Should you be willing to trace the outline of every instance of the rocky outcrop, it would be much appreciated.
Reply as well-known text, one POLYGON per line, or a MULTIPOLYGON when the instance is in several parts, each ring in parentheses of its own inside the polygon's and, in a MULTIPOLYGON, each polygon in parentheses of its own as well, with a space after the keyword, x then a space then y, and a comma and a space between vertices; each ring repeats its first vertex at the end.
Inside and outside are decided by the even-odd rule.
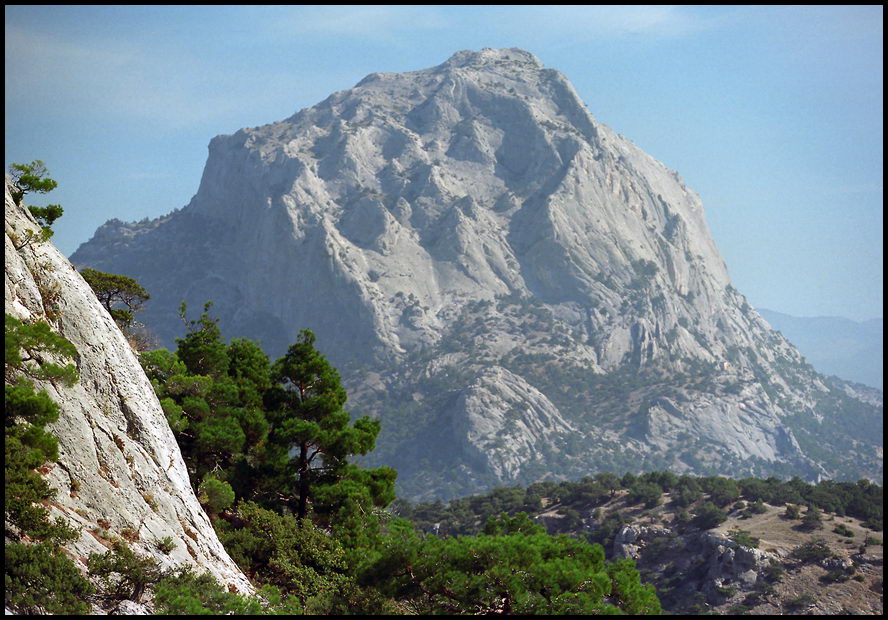
POLYGON ((700 542, 708 557, 706 580, 704 590, 711 599, 716 600, 715 588, 731 584, 738 584, 745 589, 751 589, 762 576, 772 560, 779 559, 774 555, 755 548, 743 546, 732 540, 710 532, 702 532, 700 536, 700 542))
POLYGON ((643 549, 645 542, 656 537, 671 536, 672 530, 668 528, 653 526, 646 526, 635 524, 626 524, 617 533, 614 538, 613 547, 613 557, 620 558, 638 559, 643 549))
POLYGON ((477 467, 491 472, 503 481, 512 481, 527 463, 541 461, 543 444, 557 452, 559 440, 575 430, 561 415, 559 411, 544 395, 508 370, 498 367, 490 367, 481 371, 475 380, 459 395, 454 410, 462 419, 453 424, 454 437, 465 445, 464 459, 478 463, 477 467))
POLYGON ((59 493, 49 507, 53 516, 60 516, 81 531, 80 538, 64 547, 82 567, 88 554, 106 551, 112 537, 123 537, 135 552, 153 557, 164 567, 187 563, 243 593, 252 593, 252 586, 224 550, 192 490, 183 459, 159 403, 128 342, 82 277, 49 241, 23 245, 27 230, 40 230, 30 213, 13 202, 7 179, 5 197, 5 312, 25 321, 46 321, 77 348, 79 380, 72 388, 47 382, 36 382, 60 406, 60 418, 48 428, 59 439, 59 460, 47 466, 44 476, 59 493), (160 551, 157 542, 169 536, 175 546, 168 554, 160 551))
POLYGON ((681 472, 881 479, 881 402, 837 401, 841 386, 818 376, 791 344, 769 326, 731 285, 728 272, 708 231, 699 197, 671 170, 593 118, 566 78, 521 49, 461 51, 437 67, 406 73, 371 74, 355 86, 285 120, 213 138, 198 192, 185 208, 148 223, 108 222, 71 257, 74 263, 134 277, 153 294, 140 317, 170 348, 182 329, 174 311, 183 299, 195 309, 211 299, 225 336, 257 339, 273 357, 282 354, 301 328, 313 329, 323 352, 342 371, 354 413, 382 417, 376 462, 397 467, 401 493, 416 498, 448 495, 442 489, 455 479, 468 480, 467 493, 505 482, 587 475, 590 471, 671 469, 681 472), (526 418, 509 435, 505 418, 517 398, 535 416, 548 410, 536 393, 548 400, 571 433, 545 463, 523 456, 531 445, 539 453, 552 441, 549 427, 526 418), (507 370, 506 380, 468 389, 472 380, 507 370), (489 423, 465 414, 487 396, 489 423), (508 445, 503 453, 488 434, 495 426, 508 445), (825 426, 836 440, 825 448, 819 438, 825 426))
POLYGON ((773 562, 780 561, 776 555, 754 548, 743 546, 730 539, 711 531, 685 531, 659 526, 652 526, 630 523, 621 527, 614 537, 612 557, 616 559, 629 558, 638 561, 643 568, 663 571, 666 565, 671 576, 677 573, 683 575, 680 584, 672 583, 670 587, 678 587, 683 594, 678 598, 693 600, 694 594, 700 591, 712 605, 725 603, 725 592, 750 592, 755 590, 757 584, 766 578, 766 572, 773 562))

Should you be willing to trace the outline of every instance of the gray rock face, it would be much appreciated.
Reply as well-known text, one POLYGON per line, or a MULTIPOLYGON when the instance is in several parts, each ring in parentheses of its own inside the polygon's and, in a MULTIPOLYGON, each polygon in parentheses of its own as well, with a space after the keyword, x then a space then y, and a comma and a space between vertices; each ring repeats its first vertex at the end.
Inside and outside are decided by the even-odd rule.
POLYGON ((672 535, 672 529, 653 526, 645 526, 637 524, 628 524, 621 527, 614 538, 613 547, 613 557, 620 558, 638 559, 645 543, 653 538, 672 535))
POLYGON ((211 299, 225 335, 258 339, 272 356, 281 355, 302 327, 314 330, 322 350, 343 373, 355 413, 381 416, 384 425, 373 460, 397 467, 401 493, 416 497, 472 492, 503 482, 528 482, 541 477, 583 476, 592 471, 666 468, 699 473, 862 477, 881 478, 881 455, 872 426, 881 424, 881 396, 852 416, 869 430, 843 439, 826 458, 819 446, 824 423, 844 434, 847 425, 830 417, 841 385, 827 383, 735 291, 707 228, 700 199, 675 173, 593 118, 565 77, 523 50, 460 51, 438 67, 407 73, 375 74, 284 121, 213 138, 199 191, 185 208, 147 224, 107 223, 71 257, 76 264, 135 277, 153 296, 141 317, 169 348, 182 329, 175 310, 183 299, 194 309, 211 299))
POLYGON ((758 549, 743 546, 732 540, 707 532, 700 534, 700 540, 703 546, 709 550, 709 556, 707 578, 712 587, 734 582, 738 582, 746 588, 751 588, 764 573, 772 560, 777 560, 776 556, 758 549))
POLYGON ((541 393, 521 378, 502 368, 494 366, 484 369, 479 375, 459 396, 454 410, 463 415, 462 421, 454 425, 454 435, 465 442, 465 460, 475 462, 504 482, 512 481, 529 461, 540 461, 540 446, 545 443, 552 450, 557 451, 559 439, 576 430, 563 419, 557 408, 541 393))
POLYGON ((192 490, 183 459, 159 403, 129 344, 85 281, 51 243, 33 243, 17 249, 13 240, 23 240, 26 230, 40 230, 30 213, 13 202, 7 181, 5 193, 5 312, 25 321, 45 320, 77 348, 80 381, 71 387, 38 381, 36 387, 45 389, 60 408, 60 419, 48 428, 58 437, 59 459, 45 476, 58 493, 49 507, 53 516, 61 516, 82 532, 78 540, 65 546, 82 568, 89 553, 104 553, 111 537, 126 537, 135 552, 154 557, 165 568, 185 562, 246 594, 254 592, 252 586, 224 550, 192 490), (160 552, 156 543, 167 536, 176 543, 169 555, 160 552))

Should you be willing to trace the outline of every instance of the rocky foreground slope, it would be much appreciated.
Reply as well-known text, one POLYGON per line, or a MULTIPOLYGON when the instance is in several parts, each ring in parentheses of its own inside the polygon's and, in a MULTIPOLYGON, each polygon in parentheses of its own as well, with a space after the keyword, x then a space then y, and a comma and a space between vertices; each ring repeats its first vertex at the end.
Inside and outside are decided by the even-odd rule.
POLYGON ((680 472, 881 479, 881 394, 863 401, 850 385, 819 376, 779 333, 774 332, 731 285, 728 272, 707 229, 700 199, 675 173, 593 118, 566 78, 521 49, 459 51, 441 65, 421 71, 369 75, 358 84, 282 121, 213 138, 199 191, 185 208, 145 223, 108 222, 71 257, 75 264, 135 277, 153 295, 141 318, 169 348, 183 331, 175 310, 183 299, 195 310, 211 299, 225 336, 257 338, 271 355, 280 355, 302 327, 314 330, 322 350, 344 374, 353 413, 381 416, 384 425, 373 460, 397 468, 401 494, 413 497, 453 497, 497 484, 586 475, 590 472, 665 469, 680 472))
POLYGON ((45 321, 77 348, 79 381, 71 387, 36 380, 37 389, 45 389, 61 410, 58 421, 47 427, 58 439, 59 460, 40 470, 58 493, 48 507, 53 517, 60 516, 81 531, 80 538, 64 548, 83 570, 89 553, 104 553, 114 538, 124 538, 135 552, 155 558, 164 569, 188 563, 201 573, 208 572, 230 588, 243 593, 254 592, 250 583, 225 551, 192 490, 182 456, 152 388, 127 341, 91 289, 63 255, 49 242, 24 243, 27 230, 38 231, 40 227, 29 212, 12 200, 8 179, 5 191, 5 312, 23 321, 45 321), (176 544, 168 554, 160 551, 157 543, 168 536, 176 544))

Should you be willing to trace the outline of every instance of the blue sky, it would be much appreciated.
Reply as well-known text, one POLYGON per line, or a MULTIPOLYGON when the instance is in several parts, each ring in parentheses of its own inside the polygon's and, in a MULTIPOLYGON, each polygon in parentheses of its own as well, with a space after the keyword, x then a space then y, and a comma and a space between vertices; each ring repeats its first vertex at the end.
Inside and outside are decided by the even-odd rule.
POLYGON ((835 7, 515 6, 365 6, 263 7, 5 6, 6 164, 43 159, 60 186, 52 194, 32 196, 29 204, 62 203, 66 214, 54 225, 56 246, 69 255, 107 219, 137 220, 161 215, 187 204, 197 189, 211 137, 283 119, 359 82, 368 73, 418 70, 440 64, 458 49, 523 47, 569 78, 595 117, 674 169, 701 195, 710 227, 736 286, 755 305, 799 316, 839 315, 858 320, 882 317, 883 229, 883 11, 882 6, 835 7))

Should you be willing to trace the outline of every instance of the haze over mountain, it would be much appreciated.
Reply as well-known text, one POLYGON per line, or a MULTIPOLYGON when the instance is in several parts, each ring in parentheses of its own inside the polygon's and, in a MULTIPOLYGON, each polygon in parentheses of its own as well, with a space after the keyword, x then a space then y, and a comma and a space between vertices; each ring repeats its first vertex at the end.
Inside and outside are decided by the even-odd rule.
POLYGON ((759 313, 775 328, 787 337, 819 372, 883 389, 883 319, 876 319, 860 322, 841 317, 797 317, 766 309, 758 309, 759 313))
POLYGON ((283 121, 213 138, 199 191, 185 208, 155 220, 132 223, 110 220, 71 257, 73 263, 134 277, 153 294, 141 318, 170 349, 183 329, 175 310, 184 298, 194 313, 209 299, 225 336, 258 338, 271 355, 280 355, 302 327, 314 330, 321 349, 343 372, 353 413, 380 416, 384 427, 371 460, 397 468, 401 494, 412 497, 451 497, 506 483, 524 483, 547 477, 578 477, 599 471, 669 469, 680 472, 881 479, 881 394, 820 376, 785 338, 773 330, 733 287, 706 224, 700 199, 669 169, 593 118, 566 78, 520 49, 459 51, 441 65, 421 71, 369 75, 357 85, 283 121))

